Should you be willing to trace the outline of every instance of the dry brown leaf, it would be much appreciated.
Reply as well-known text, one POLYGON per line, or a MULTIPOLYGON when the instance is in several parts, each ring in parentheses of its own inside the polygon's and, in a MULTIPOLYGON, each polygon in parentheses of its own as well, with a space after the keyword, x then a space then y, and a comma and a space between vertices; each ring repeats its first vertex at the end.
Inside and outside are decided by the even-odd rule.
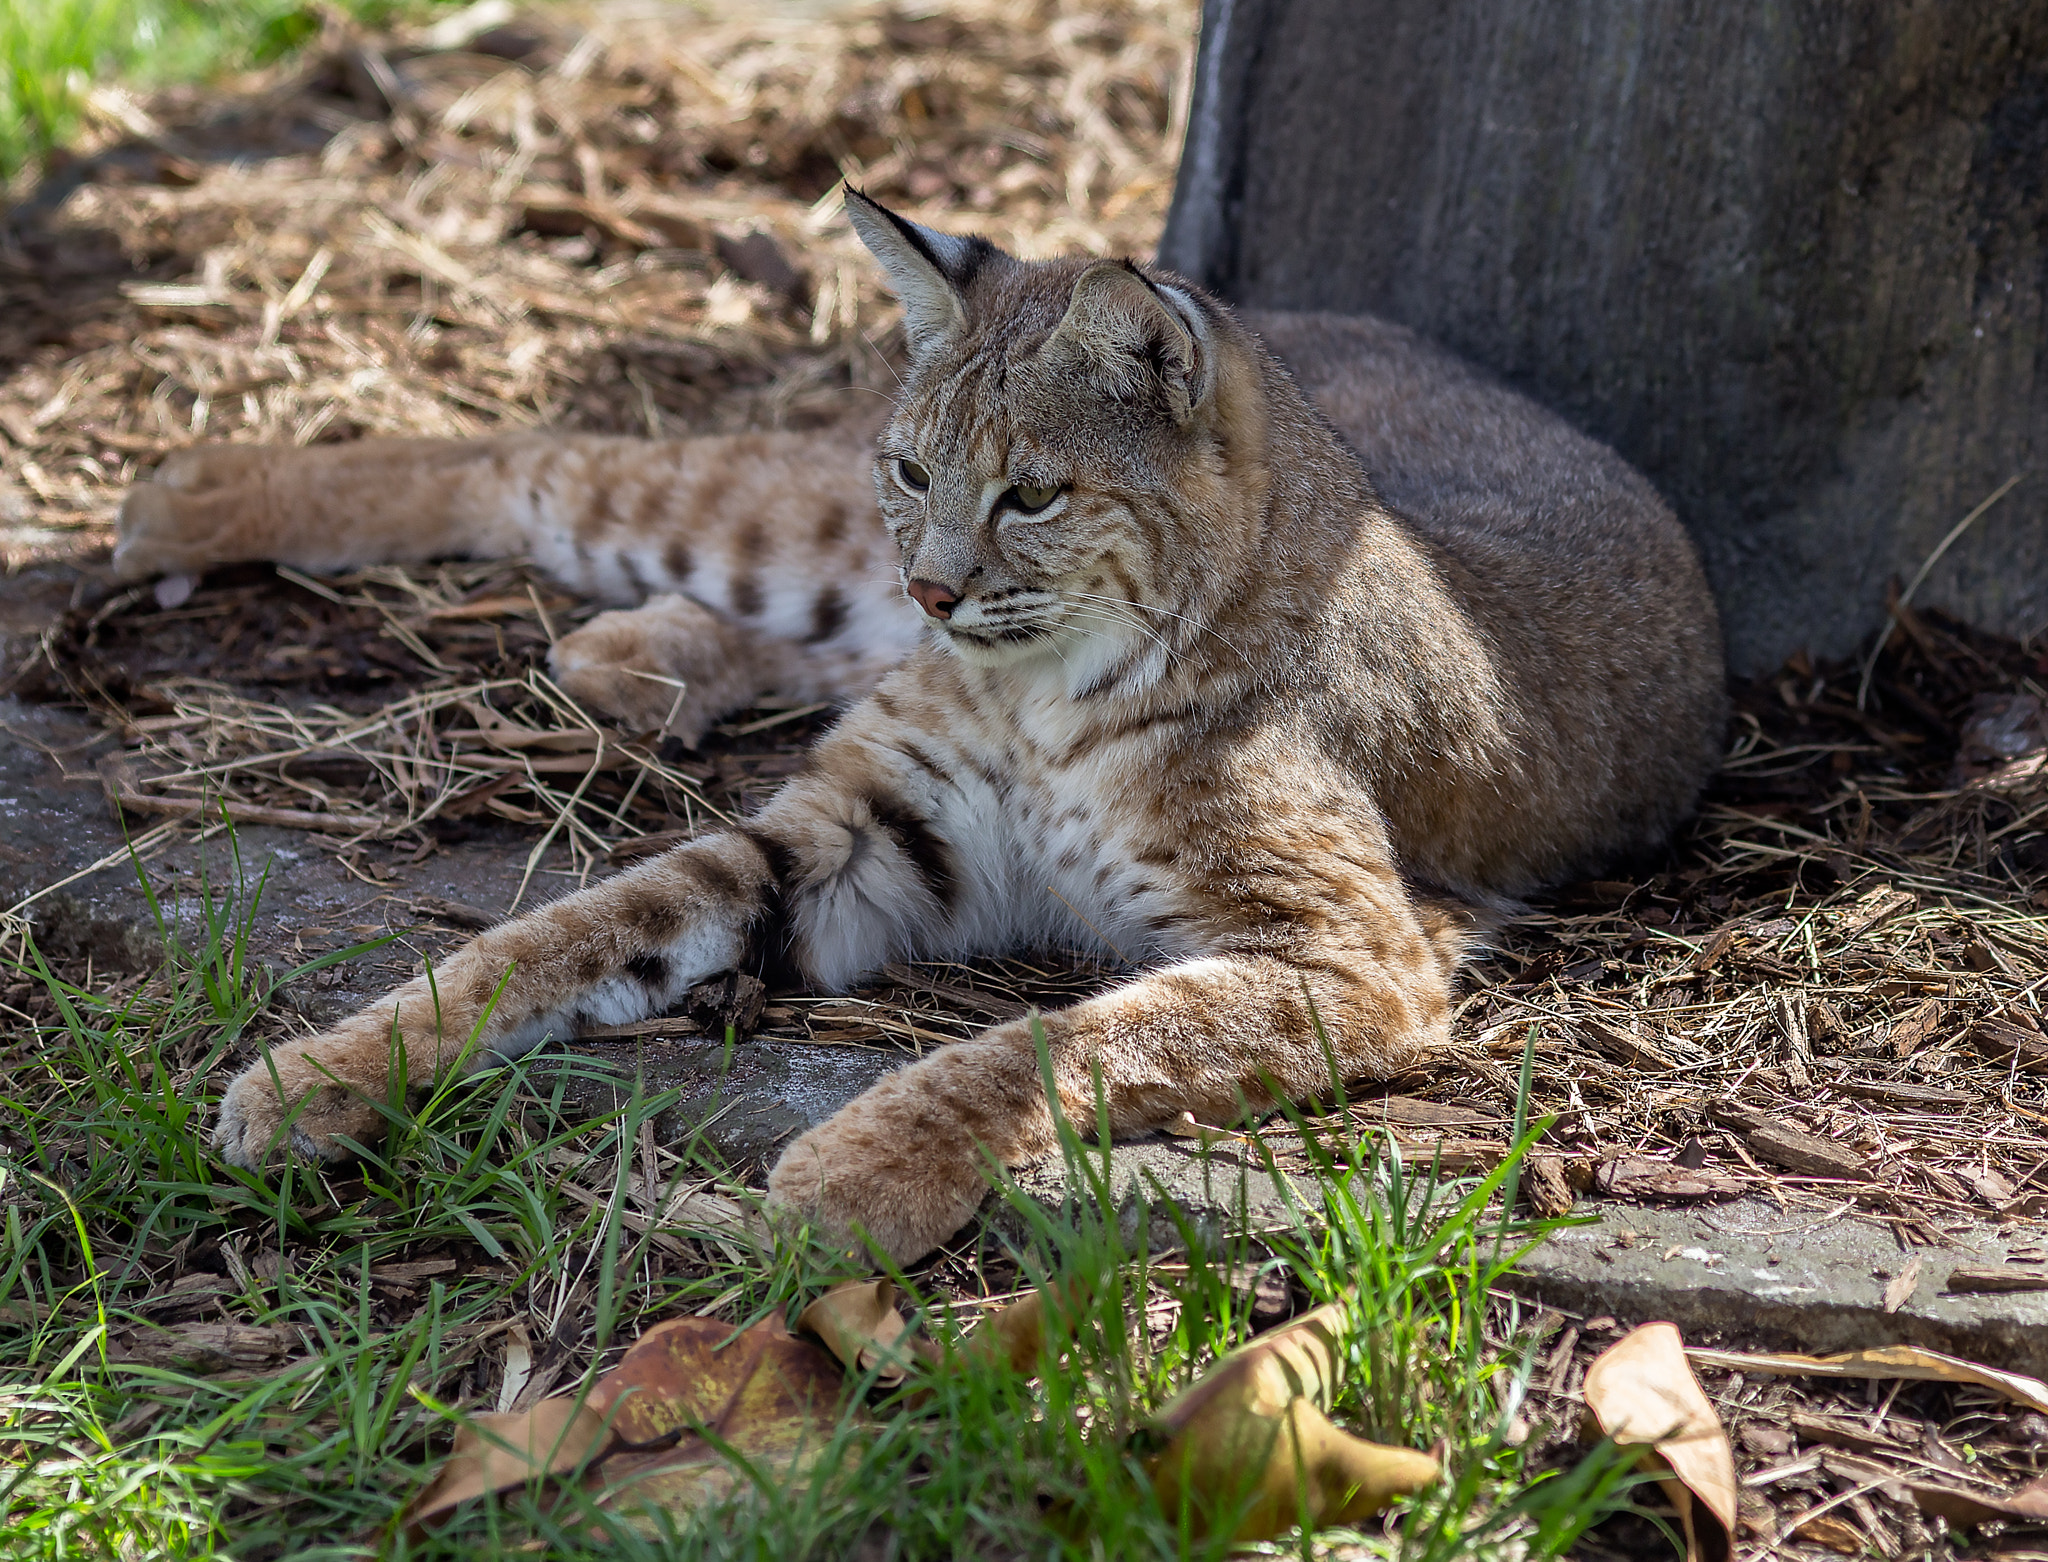
POLYGON ((1010 1305, 988 1315, 966 1344, 968 1354, 1007 1365, 1014 1372, 1034 1374, 1046 1343, 1047 1329, 1061 1326, 1088 1299, 1084 1287, 1073 1277, 1054 1282, 1052 1288, 1063 1318, 1049 1314, 1046 1287, 1038 1288, 1010 1305))
POLYGON ((2040 1479, 2029 1482, 2008 1494, 1962 1484, 1929 1472, 1894 1472, 1905 1493, 1921 1511, 1956 1525, 1972 1527, 1990 1522, 2018 1520, 2035 1524, 2048 1518, 2048 1483, 2040 1479))
POLYGON ((816 1334, 848 1370, 863 1374, 874 1373, 877 1384, 890 1389, 904 1381, 910 1357, 902 1342, 908 1324, 896 1310, 896 1286, 885 1280, 844 1282, 812 1301, 798 1318, 797 1328, 816 1334))
POLYGON ((1310 1527, 1361 1520, 1383 1510, 1394 1497, 1418 1491, 1438 1478, 1439 1460, 1425 1452, 1370 1443, 1332 1425, 1324 1412, 1338 1383, 1337 1336, 1346 1310, 1330 1303, 1260 1337, 1227 1356, 1158 1413, 1145 1436, 1160 1448, 1146 1460, 1162 1509, 1177 1516, 1185 1505, 1198 1536, 1212 1523, 1236 1518, 1231 1538, 1240 1543, 1275 1537, 1304 1522, 1310 1527), (1217 1502, 1241 1497, 1248 1506, 1216 1507, 1217 1502))
POLYGON ((588 1403, 578 1405, 573 1398, 559 1397, 541 1401, 527 1412, 479 1414, 468 1419, 457 1431, 453 1451, 431 1485, 410 1506, 405 1523, 411 1528, 424 1527, 448 1515, 461 1503, 537 1479, 565 1474, 599 1454, 611 1441, 603 1416, 588 1403))
POLYGON ((2020 1374, 2003 1371, 1923 1348, 1906 1345, 1894 1345, 1819 1357, 1790 1353, 1747 1353, 1695 1348, 1686 1353, 1695 1364, 1751 1373, 1767 1372, 1785 1375, 1881 1380, 1897 1379, 1972 1384, 1988 1388, 2043 1414, 2048 1414, 2048 1383, 2020 1374))
POLYGON ((1668 1468, 1674 1478, 1658 1480, 1677 1512, 1687 1541, 1688 1562, 1730 1558, 1737 1515, 1737 1486, 1732 1452, 1726 1432, 1688 1364, 1682 1338, 1673 1324, 1644 1324, 1601 1353, 1587 1369, 1583 1391, 1587 1408, 1606 1435, 1621 1445, 1646 1445, 1646 1457, 1668 1468))
POLYGON ((739 1332, 714 1319, 688 1318, 661 1323, 649 1330, 579 1404, 571 1395, 545 1399, 523 1414, 475 1416, 459 1430, 454 1451, 431 1486, 411 1506, 406 1523, 416 1529, 447 1516, 458 1504, 492 1492, 585 1468, 584 1485, 610 1507, 659 1507, 682 1513, 734 1491, 746 1478, 722 1451, 729 1447, 757 1470, 787 1474, 812 1436, 820 1409, 837 1401, 844 1379, 836 1363, 819 1347, 791 1335, 776 1317, 739 1332))

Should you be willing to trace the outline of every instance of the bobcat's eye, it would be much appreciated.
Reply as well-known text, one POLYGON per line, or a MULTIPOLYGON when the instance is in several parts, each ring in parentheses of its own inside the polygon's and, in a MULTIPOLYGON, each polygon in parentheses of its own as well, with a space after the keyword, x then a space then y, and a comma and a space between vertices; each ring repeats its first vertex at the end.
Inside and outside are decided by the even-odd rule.
POLYGON ((1009 492, 1018 508, 1027 513, 1035 513, 1044 509, 1058 497, 1060 489, 1054 486, 1041 486, 1029 484, 1016 484, 1009 492))
POLYGON ((930 478, 928 471, 917 462, 904 458, 897 462, 898 475, 904 486, 914 492, 923 493, 929 488, 930 478))

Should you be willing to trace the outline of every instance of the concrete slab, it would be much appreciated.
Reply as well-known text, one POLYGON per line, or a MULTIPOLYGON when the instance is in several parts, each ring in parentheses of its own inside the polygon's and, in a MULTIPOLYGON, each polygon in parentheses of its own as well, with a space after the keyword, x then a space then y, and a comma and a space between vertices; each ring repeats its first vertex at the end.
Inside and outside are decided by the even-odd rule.
POLYGON ((1673 1322, 1695 1343, 1721 1338, 1817 1353, 1898 1343, 1934 1348, 1990 1365, 2048 1377, 2048 1292, 1951 1296, 1944 1291, 1953 1270, 2004 1264, 2017 1250, 2039 1255, 2039 1226, 1950 1228, 1945 1246, 1903 1249, 1890 1227, 1846 1212, 1829 1218, 1788 1212, 1764 1200, 1743 1199, 1724 1205, 1686 1209, 1611 1207, 1592 1210, 1593 1222, 1557 1233, 1523 1263, 1521 1289, 1532 1299, 1581 1315, 1607 1314, 1627 1324, 1657 1319, 1673 1322), (1884 1311, 1885 1287, 1917 1258, 1921 1266, 1918 1283, 1895 1312, 1884 1311))
MULTIPOLYGON (((1174 1251, 1185 1245, 1174 1211, 1210 1241, 1241 1230, 1255 1234, 1292 1228, 1290 1199, 1300 1200, 1257 1163, 1228 1143, 1206 1147, 1194 1140, 1161 1137, 1116 1144, 1108 1170, 1116 1210, 1127 1241, 1135 1238, 1141 1210, 1149 1216, 1148 1247, 1152 1252, 1174 1251)), ((1056 1156, 1012 1174, 1021 1191, 1048 1210, 1058 1212, 1076 1193, 1065 1159, 1056 1156)), ((1017 1241, 1026 1237, 1025 1222, 1006 1204, 991 1201, 985 1216, 999 1232, 1017 1241)), ((1091 1176, 1101 1167, 1100 1150, 1083 1149, 1091 1176)))
MULTIPOLYGON (((1584 1223, 1559 1231, 1523 1261, 1516 1289, 1532 1301, 1584 1317, 1607 1315, 1627 1324, 1661 1319, 1675 1323, 1693 1343, 1730 1342, 1819 1353, 1887 1344, 1917 1345, 2048 1378, 2048 1292, 1950 1295, 1945 1290, 1952 1272, 2042 1257, 2040 1225, 1952 1227, 1946 1246, 1903 1248, 1890 1226, 1843 1211, 1832 1215, 1789 1212, 1759 1198, 1708 1207, 1581 1206, 1584 1223), (1917 1259, 1919 1282, 1893 1312, 1885 1311, 1886 1286, 1917 1259)), ((1209 1233, 1246 1223, 1254 1231, 1288 1225, 1288 1197, 1266 1172, 1224 1145, 1206 1151, 1189 1141, 1159 1140, 1116 1146, 1112 1175, 1127 1232, 1133 1229, 1141 1197, 1152 1202, 1153 1247, 1175 1246, 1176 1229, 1156 1203, 1168 1197, 1209 1233)), ((1055 1160, 1017 1174, 1019 1186, 1055 1210, 1069 1193, 1065 1167, 1055 1160)), ((987 1218, 1014 1237, 1021 1225, 1012 1213, 992 1205, 987 1218)))

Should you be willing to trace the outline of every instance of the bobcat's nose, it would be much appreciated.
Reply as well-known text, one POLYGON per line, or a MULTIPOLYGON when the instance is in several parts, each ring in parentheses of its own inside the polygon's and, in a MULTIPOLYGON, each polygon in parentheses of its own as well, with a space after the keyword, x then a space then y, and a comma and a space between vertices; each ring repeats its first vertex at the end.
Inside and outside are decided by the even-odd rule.
POLYGON ((948 619, 961 599, 958 593, 943 585, 926 579, 911 579, 907 586, 908 593, 928 616, 939 619, 948 619))

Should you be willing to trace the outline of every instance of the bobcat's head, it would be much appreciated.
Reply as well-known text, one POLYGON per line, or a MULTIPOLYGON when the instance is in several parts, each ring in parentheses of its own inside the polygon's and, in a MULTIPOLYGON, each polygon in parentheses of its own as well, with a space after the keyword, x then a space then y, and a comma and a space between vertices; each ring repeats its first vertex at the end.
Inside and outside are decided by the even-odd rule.
POLYGON ((1245 485, 1227 482, 1233 404, 1255 404, 1258 375, 1249 338, 1219 306, 1175 279, 1153 278, 1132 263, 1085 259, 1021 262, 978 237, 949 236, 910 222, 849 190, 848 215, 903 303, 912 367, 895 415, 879 442, 875 478, 882 513, 901 549, 904 585, 940 638, 968 662, 985 666, 1046 662, 1076 695, 1137 687, 1157 679, 1200 630, 1244 547, 1245 485))

